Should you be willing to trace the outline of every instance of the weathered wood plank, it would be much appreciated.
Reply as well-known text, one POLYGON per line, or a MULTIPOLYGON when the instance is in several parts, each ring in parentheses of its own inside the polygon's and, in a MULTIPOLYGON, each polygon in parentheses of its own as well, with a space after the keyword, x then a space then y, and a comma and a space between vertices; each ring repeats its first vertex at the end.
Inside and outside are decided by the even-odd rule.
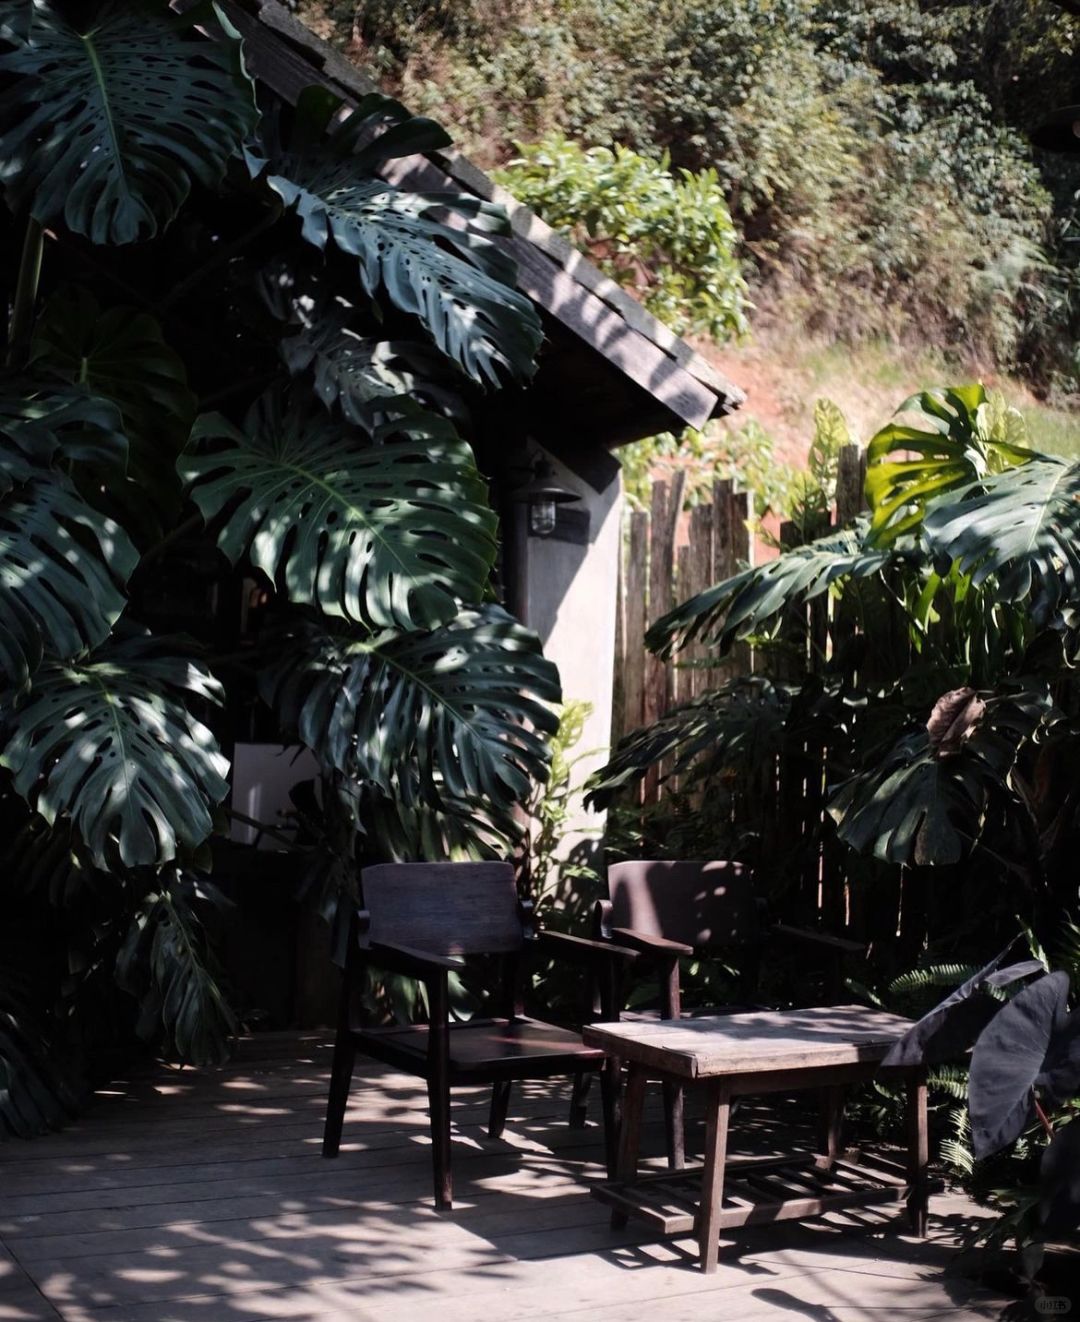
POLYGON ((587 1025, 582 1032, 586 1041, 630 1061, 641 1061, 689 1078, 705 1078, 725 1074, 755 1074, 829 1067, 881 1060, 891 1045, 911 1027, 911 1021, 900 1016, 855 1005, 821 1009, 757 1012, 745 1014, 700 1017, 679 1021, 649 1021, 587 1025))

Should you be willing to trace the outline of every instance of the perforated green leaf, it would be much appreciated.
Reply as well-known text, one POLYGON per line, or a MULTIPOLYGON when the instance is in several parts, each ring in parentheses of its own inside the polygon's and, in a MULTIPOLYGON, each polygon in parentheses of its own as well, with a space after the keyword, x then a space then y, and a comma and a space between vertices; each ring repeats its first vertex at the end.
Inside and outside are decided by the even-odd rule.
POLYGON ((30 480, 59 458, 82 463, 102 464, 122 469, 126 463, 128 447, 119 410, 111 402, 93 394, 83 386, 6 376, 0 382, 0 495, 10 490, 13 484, 30 480))
POLYGON ((418 316, 438 347, 476 381, 497 383, 503 372, 522 379, 531 376, 542 335, 538 316, 530 300, 514 290, 515 264, 483 231, 509 232, 506 218, 497 207, 471 195, 447 192, 428 196, 407 192, 377 175, 387 160, 446 146, 450 139, 429 120, 411 117, 399 104, 381 95, 369 95, 320 142, 319 134, 336 107, 316 88, 312 95, 301 99, 298 126, 290 152, 267 147, 249 153, 249 166, 300 216, 303 238, 321 250, 330 243, 357 259, 361 285, 371 297, 382 290, 397 308, 418 316), (458 223, 448 224, 445 218, 452 213, 458 223))
POLYGON ((53 296, 46 304, 35 326, 31 349, 31 363, 39 372, 47 372, 71 382, 82 382, 98 396, 111 401, 120 409, 129 443, 127 483, 109 483, 120 510, 134 512, 143 524, 156 514, 158 529, 178 513, 180 490, 175 461, 188 438, 196 410, 196 397, 188 388, 184 362, 166 345, 160 324, 146 312, 123 306, 103 309, 88 290, 70 287, 53 296))
POLYGON ((123 588, 139 557, 123 530, 88 505, 65 476, 48 472, 0 496, 0 673, 10 685, 23 686, 46 654, 63 660, 102 642, 127 604, 123 588))
POLYGON ((109 0, 95 9, 76 8, 77 27, 58 6, 37 0, 0 0, 0 37, 13 48, 0 55, 0 69, 7 85, 0 97, 0 177, 11 210, 28 211, 45 225, 60 222, 95 243, 120 244, 149 239, 170 221, 189 194, 193 180, 212 187, 257 121, 253 87, 243 68, 238 37, 224 22, 215 41, 196 34, 193 17, 179 18, 165 5, 143 0, 109 0))
POLYGON ((899 551, 866 549, 861 528, 832 534, 729 578, 686 601, 654 623, 646 634, 647 647, 665 657, 698 638, 716 644, 722 653, 736 641, 762 631, 786 607, 798 600, 811 600, 843 578, 864 578, 877 573, 901 556, 899 551))
POLYGON ((226 797, 228 765, 209 730, 188 710, 194 697, 213 703, 221 702, 221 687, 200 664, 180 654, 178 640, 137 637, 110 642, 84 663, 46 663, 38 669, 31 694, 22 702, 4 709, 0 764, 12 771, 15 790, 49 822, 69 816, 95 865, 104 869, 159 864, 173 859, 181 848, 194 849, 207 838, 213 827, 212 807, 226 797))
POLYGON ((885 546, 916 527, 922 520, 926 503, 949 492, 958 491, 977 479, 1030 461, 1035 454, 1017 442, 1017 427, 1010 427, 1011 415, 997 397, 990 398, 981 383, 970 386, 923 392, 907 399, 897 411, 898 416, 917 415, 922 427, 893 421, 877 432, 868 445, 866 493, 872 513, 870 541, 885 546), (894 458, 898 453, 917 457, 894 458))
POLYGON ((438 417, 455 418, 464 414, 461 398, 446 377, 454 369, 437 351, 427 345, 405 341, 387 341, 361 337, 345 327, 332 322, 301 328, 281 342, 281 351, 287 367, 295 374, 311 370, 316 396, 329 408, 338 405, 344 418, 370 432, 380 428, 388 419, 423 406, 439 411, 427 414, 434 434, 452 435, 453 425, 438 417))
POLYGON ((956 497, 935 502, 926 513, 923 529, 924 543, 942 571, 955 560, 978 586, 993 576, 1000 599, 1023 604, 1036 624, 1046 623, 1056 612, 1080 606, 1080 464, 1041 456, 1022 467, 1011 469, 973 485, 956 497))
POLYGON ((276 397, 267 397, 249 414, 241 430, 215 414, 198 420, 192 446, 181 460, 181 470, 204 517, 221 523, 217 543, 234 564, 244 555, 282 587, 289 600, 375 627, 420 628, 442 624, 456 615, 459 600, 482 599, 495 551, 495 517, 485 503, 486 487, 465 442, 425 437, 374 446, 323 412, 281 408, 276 397))
POLYGON ((428 633, 362 635, 354 630, 331 631, 318 621, 299 621, 273 643, 275 658, 261 678, 262 695, 328 765, 370 783, 407 806, 421 804, 441 809, 456 801, 478 801, 499 818, 527 799, 534 781, 546 779, 548 760, 546 740, 559 726, 551 706, 560 696, 557 670, 542 654, 538 639, 495 605, 464 609, 451 623, 428 633))
POLYGON ((765 764, 779 752, 791 707, 792 691, 761 676, 735 678, 712 691, 675 708, 653 725, 629 732, 620 740, 609 761, 588 779, 586 803, 601 810, 610 806, 620 791, 642 780, 650 769, 666 761, 673 776, 685 773, 700 756, 704 773, 723 767, 751 767, 765 764))

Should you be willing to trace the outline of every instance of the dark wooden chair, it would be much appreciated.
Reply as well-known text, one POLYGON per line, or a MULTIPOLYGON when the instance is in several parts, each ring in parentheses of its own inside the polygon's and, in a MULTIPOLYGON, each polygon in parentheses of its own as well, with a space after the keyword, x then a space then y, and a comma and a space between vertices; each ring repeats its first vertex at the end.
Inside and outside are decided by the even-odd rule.
POLYGON ((528 906, 519 903, 512 866, 505 863, 423 863, 373 866, 361 871, 364 910, 357 912, 349 942, 323 1144, 325 1158, 338 1155, 356 1050, 427 1080, 432 1137, 435 1205, 451 1208, 450 1089, 456 1085, 493 1083, 488 1134, 497 1138, 504 1128, 513 1080, 601 1074, 607 1167, 614 1169, 618 1068, 598 1049, 585 1047, 578 1032, 523 1015, 523 980, 527 956, 540 953, 584 965, 588 975, 583 980, 590 1003, 582 1021, 618 1018, 621 963, 636 954, 611 942, 599 942, 534 928, 528 906), (365 965, 417 978, 426 988, 429 1012, 427 1024, 364 1026, 358 1002, 359 976, 365 965), (452 1021, 449 1008, 448 974, 465 967, 464 956, 497 956, 501 984, 495 998, 501 1017, 452 1021), (599 987, 600 1013, 592 1012, 592 996, 599 987))
MULTIPOLYGON (((864 951, 860 944, 821 932, 769 921, 765 906, 754 891, 751 868, 736 862, 632 860, 608 868, 608 899, 598 901, 594 912, 594 937, 639 952, 655 971, 659 982, 659 1004, 653 1011, 623 1013, 623 1017, 656 1017, 675 1020, 684 1014, 679 957, 732 957, 737 967, 732 999, 724 1004, 696 1008, 700 1014, 735 1013, 763 1008, 758 987, 765 957, 776 944, 792 944, 805 952, 808 974, 816 961, 824 975, 820 994, 811 994, 818 1004, 837 1004, 843 995, 844 958, 864 951)), ((684 1165, 685 1149, 682 1088, 674 1084, 664 1084, 666 1134, 669 1162, 675 1169, 684 1165)), ((829 1145, 835 1144, 837 1097, 826 1098, 829 1145)))

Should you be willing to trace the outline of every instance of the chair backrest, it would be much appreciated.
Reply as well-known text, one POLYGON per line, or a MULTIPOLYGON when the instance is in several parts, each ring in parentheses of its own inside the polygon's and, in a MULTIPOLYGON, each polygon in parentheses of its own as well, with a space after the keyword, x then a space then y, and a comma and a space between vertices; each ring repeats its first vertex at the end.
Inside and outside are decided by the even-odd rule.
POLYGON ((525 940, 512 865, 508 863, 461 863, 407 863, 370 866, 362 870, 361 881, 364 905, 370 915, 370 940, 405 946, 436 954, 512 953, 520 950, 525 940))
POLYGON ((713 861, 707 862, 636 860, 613 865, 608 868, 608 888, 612 907, 611 924, 701 948, 757 945, 761 936, 758 913, 749 867, 735 862, 713 861))

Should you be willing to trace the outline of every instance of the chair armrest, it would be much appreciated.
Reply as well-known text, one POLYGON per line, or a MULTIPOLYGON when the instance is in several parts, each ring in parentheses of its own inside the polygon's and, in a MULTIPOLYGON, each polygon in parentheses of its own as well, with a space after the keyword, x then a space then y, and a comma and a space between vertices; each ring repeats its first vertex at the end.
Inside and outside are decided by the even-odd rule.
POLYGON ((693 956, 694 948, 688 945, 631 929, 613 928, 612 935, 621 943, 644 953, 672 956, 693 956))
POLYGON ((788 939, 797 940, 823 947, 837 955, 850 954, 865 954, 866 946, 860 943, 826 933, 781 923, 776 923, 771 929, 774 934, 788 939))
POLYGON ((446 972, 460 970, 465 967, 465 960, 459 956, 443 955, 392 944, 361 941, 360 948, 364 955, 381 968, 421 979, 434 977, 446 972))
POLYGON ((615 958, 631 962, 639 957, 637 951, 609 941, 598 941, 553 930, 543 930, 536 933, 533 941, 538 949, 549 947, 547 953, 573 961, 588 964, 607 963, 615 958))

